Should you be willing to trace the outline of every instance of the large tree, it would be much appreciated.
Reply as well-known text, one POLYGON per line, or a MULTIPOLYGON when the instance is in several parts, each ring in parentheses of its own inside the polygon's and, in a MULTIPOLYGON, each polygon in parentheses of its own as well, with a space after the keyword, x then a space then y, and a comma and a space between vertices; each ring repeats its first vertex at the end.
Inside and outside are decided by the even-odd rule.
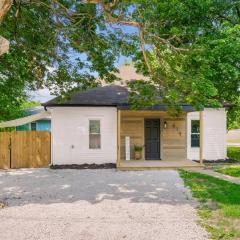
POLYGON ((107 32, 109 31, 101 22, 101 16, 97 16, 97 10, 95 4, 82 4, 75 1, 41 1, 15 0, 0 26, 0 32, 5 38, 10 40, 10 49, 8 54, 3 54, 0 58, 0 115, 2 120, 9 119, 19 116, 19 109, 23 101, 26 100, 28 90, 35 90, 44 87, 48 87, 56 94, 64 95, 69 92, 97 85, 96 73, 103 79, 110 81, 115 78, 112 72, 116 70, 114 63, 119 52, 118 44, 114 35, 107 32))
POLYGON ((161 96, 157 101, 168 105, 169 109, 176 110, 179 103, 189 103, 198 108, 205 106, 218 107, 225 103, 239 104, 240 28, 239 22, 240 16, 240 3, 236 0, 211 1, 207 0, 171 0, 167 1, 151 0, 123 1, 117 0, 107 1, 93 0, 85 1, 63 0, 52 0, 38 1, 16 0, 0 28, 3 36, 11 40, 11 48, 10 53, 0 58, 0 72, 4 79, 14 82, 22 83, 23 88, 36 88, 47 86, 57 93, 64 94, 70 91, 96 85, 98 77, 110 81, 115 79, 113 74, 116 70, 114 64, 120 55, 130 56, 137 69, 149 77, 149 82, 139 81, 133 82, 130 86, 132 90, 131 101, 135 107, 155 104, 157 95, 161 96))

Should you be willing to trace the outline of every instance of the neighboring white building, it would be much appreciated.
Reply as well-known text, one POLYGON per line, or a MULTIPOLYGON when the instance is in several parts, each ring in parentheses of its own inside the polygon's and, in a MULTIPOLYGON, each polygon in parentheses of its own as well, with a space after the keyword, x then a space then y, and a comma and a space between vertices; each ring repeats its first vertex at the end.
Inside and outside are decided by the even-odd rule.
POLYGON ((233 130, 229 130, 227 133, 227 145, 229 146, 233 146, 235 147, 240 146, 240 129, 231 129, 233 130))

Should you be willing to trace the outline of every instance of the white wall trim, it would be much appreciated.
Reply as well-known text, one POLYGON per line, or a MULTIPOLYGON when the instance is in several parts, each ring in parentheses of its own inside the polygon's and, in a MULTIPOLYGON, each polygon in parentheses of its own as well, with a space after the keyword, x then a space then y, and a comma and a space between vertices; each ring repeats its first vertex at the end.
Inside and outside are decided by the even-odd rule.
MULTIPOLYGON (((203 112, 203 159, 208 160, 212 160, 225 159, 226 157, 226 112, 224 108, 217 109, 209 108, 205 108, 203 112)), ((199 160, 199 148, 191 148, 191 120, 199 120, 199 112, 192 112, 187 114, 187 158, 191 160, 199 160)))
POLYGON ((89 108, 83 107, 57 107, 52 109, 52 136, 53 140, 52 147, 53 150, 52 157, 54 164, 82 164, 87 163, 91 164, 94 163, 98 164, 105 163, 115 163, 117 159, 117 109, 114 107, 93 107, 89 108), (89 149, 89 120, 100 120, 101 136, 101 149, 89 149))

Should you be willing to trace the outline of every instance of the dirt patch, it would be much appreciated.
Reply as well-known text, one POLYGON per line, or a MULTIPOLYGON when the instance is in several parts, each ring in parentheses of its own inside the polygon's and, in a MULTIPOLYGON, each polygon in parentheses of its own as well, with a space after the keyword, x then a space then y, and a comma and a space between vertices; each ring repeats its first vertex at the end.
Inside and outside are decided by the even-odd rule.
POLYGON ((8 205, 6 203, 0 202, 0 209, 2 209, 8 205))
POLYGON ((116 168, 116 164, 112 163, 107 163, 103 164, 75 164, 59 165, 51 165, 50 168, 53 169, 111 169, 116 168))

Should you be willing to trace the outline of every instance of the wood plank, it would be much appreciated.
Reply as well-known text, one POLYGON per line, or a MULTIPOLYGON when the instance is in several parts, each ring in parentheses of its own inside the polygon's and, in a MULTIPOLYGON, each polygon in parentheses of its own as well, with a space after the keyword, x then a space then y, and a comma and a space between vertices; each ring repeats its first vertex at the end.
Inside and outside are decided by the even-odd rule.
POLYGON ((121 152, 122 151, 121 144, 121 110, 118 110, 117 113, 117 168, 120 164, 121 152))
POLYGON ((10 136, 10 132, 0 132, 0 169, 9 169, 10 167, 10 146, 11 142, 10 136))
POLYGON ((23 131, 19 132, 13 132, 11 135, 12 147, 11 154, 11 158, 12 168, 30 168, 47 167, 50 162, 51 150, 50 141, 51 135, 50 137, 50 132, 44 131, 23 131))
MULTIPOLYGON (((186 124, 186 113, 176 118, 173 117, 168 114, 169 113, 157 111, 149 111, 121 110, 121 135, 120 142, 121 146, 120 153, 120 158, 125 160, 125 136, 130 136, 131 154, 131 158, 134 159, 133 152, 133 145, 144 145, 144 118, 157 118, 161 119, 161 135, 160 139, 161 145, 161 157, 165 157, 166 155, 170 154, 171 157, 175 155, 177 157, 180 152, 175 149, 182 149, 181 156, 186 158, 187 154, 186 147, 187 143, 186 124), (167 121, 167 127, 165 130, 163 126, 164 121, 167 121)), ((143 158, 144 156, 144 150, 143 152, 143 158)))

